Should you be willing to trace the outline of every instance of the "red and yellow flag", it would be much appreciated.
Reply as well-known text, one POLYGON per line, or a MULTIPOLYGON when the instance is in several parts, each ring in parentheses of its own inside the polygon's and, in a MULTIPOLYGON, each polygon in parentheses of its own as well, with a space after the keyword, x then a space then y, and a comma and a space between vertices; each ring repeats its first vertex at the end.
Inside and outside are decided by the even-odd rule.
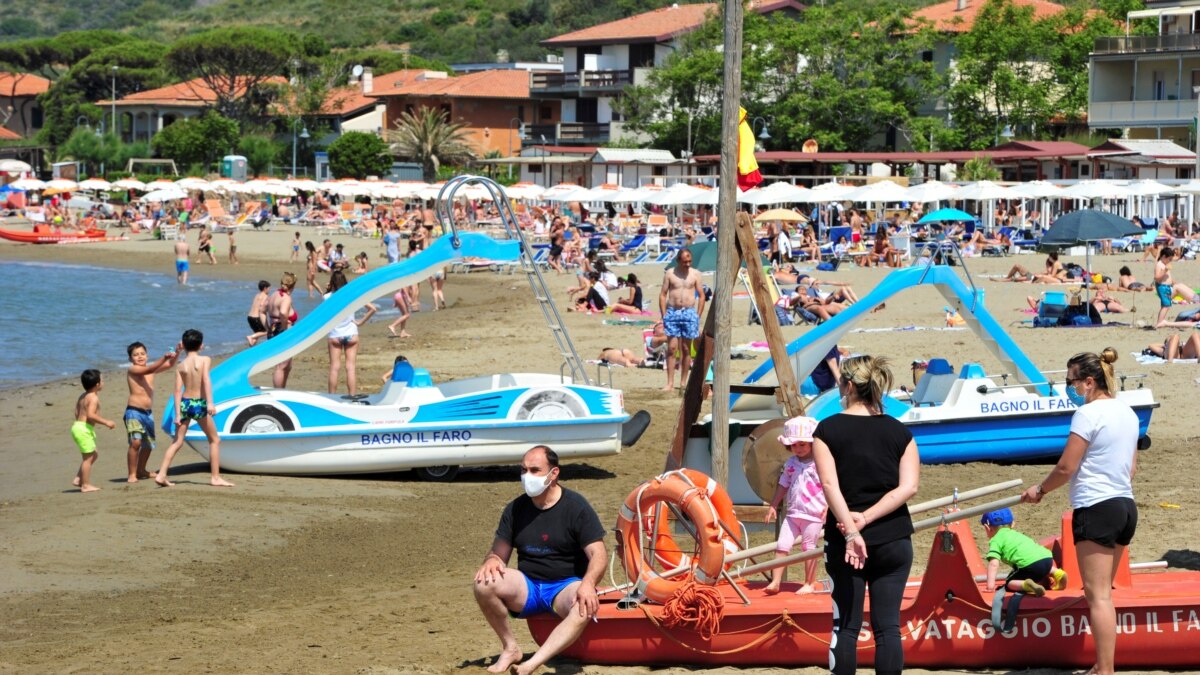
POLYGON ((747 111, 743 108, 739 108, 739 127, 738 142, 737 179, 738 185, 743 191, 748 190, 761 183, 763 179, 754 155, 755 145, 755 138, 751 127, 747 120, 747 111))

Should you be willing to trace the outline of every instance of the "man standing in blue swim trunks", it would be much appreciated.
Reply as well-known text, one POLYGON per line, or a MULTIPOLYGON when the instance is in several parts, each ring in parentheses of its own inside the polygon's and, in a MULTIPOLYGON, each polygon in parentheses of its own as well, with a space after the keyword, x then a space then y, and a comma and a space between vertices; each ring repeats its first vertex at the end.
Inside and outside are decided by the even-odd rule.
POLYGON ((178 284, 186 286, 188 278, 190 250, 186 239, 182 239, 177 241, 174 247, 175 253, 175 262, 178 284))
POLYGON ((608 558, 603 540, 605 531, 596 513, 584 497, 559 485, 559 462, 557 454, 547 446, 539 445, 528 450, 521 462, 521 476, 525 493, 508 504, 503 512, 492 547, 474 578, 474 595, 486 619, 501 641, 503 649, 488 671, 496 674, 511 670, 520 675, 531 673, 573 643, 598 611, 597 584, 602 577, 608 558), (509 618, 521 618, 552 611, 563 619, 529 661, 522 663, 523 653, 511 629, 509 618), (509 569, 507 565, 514 549, 519 552, 517 570, 509 569))
POLYGON ((691 267, 692 255, 690 250, 684 249, 677 255, 675 268, 666 270, 660 295, 660 310, 669 344, 666 362, 667 385, 662 390, 669 391, 674 390, 675 359, 680 358, 680 385, 686 386, 694 342, 700 335, 699 317, 703 314, 705 298, 701 274, 691 267))

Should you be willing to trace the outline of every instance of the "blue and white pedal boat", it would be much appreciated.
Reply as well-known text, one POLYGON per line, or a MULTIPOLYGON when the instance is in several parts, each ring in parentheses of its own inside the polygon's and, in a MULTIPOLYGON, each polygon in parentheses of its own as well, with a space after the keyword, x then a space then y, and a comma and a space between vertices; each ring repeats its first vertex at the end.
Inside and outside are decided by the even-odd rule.
MULTIPOLYGON (((1007 375, 990 375, 977 363, 964 363, 957 368, 937 358, 913 392, 894 392, 885 398, 884 411, 909 427, 919 446, 921 461, 927 464, 958 463, 978 461, 1024 461, 1058 458, 1068 437, 1071 417, 1076 407, 1065 394, 1065 383, 1053 381, 1039 370, 985 308, 982 293, 946 264, 896 269, 859 301, 829 320, 807 331, 787 346, 790 364, 799 379, 806 378, 845 334, 874 309, 905 289, 933 285, 966 322, 1007 375)), ((786 415, 771 392, 778 383, 773 362, 769 359, 746 378, 745 384, 765 387, 761 393, 731 395, 730 420, 741 428, 730 444, 729 467, 741 467, 747 438, 758 425, 786 415)), ((1159 405, 1141 379, 1129 380, 1121 377, 1117 397, 1131 405, 1139 420, 1139 448, 1150 447, 1149 427, 1153 411, 1159 405)), ((685 451, 683 466, 703 471, 710 470, 709 433, 706 425, 695 425, 685 451)), ((806 413, 820 420, 841 411, 841 401, 835 389, 810 400, 806 413)), ((758 502, 742 471, 730 471, 730 489, 736 503, 758 502)))
MULTIPOLYGON (((629 420, 620 390, 577 383, 558 374, 506 373, 435 383, 426 369, 401 361, 380 394, 354 397, 253 386, 249 377, 267 371, 324 338, 329 330, 368 302, 420 282, 448 264, 466 257, 515 262, 520 250, 518 241, 497 241, 478 233, 446 234, 416 256, 372 271, 350 282, 288 330, 274 338, 230 357, 212 370, 216 424, 220 437, 220 463, 223 469, 252 473, 299 475, 383 472, 412 469, 430 480, 450 480, 460 466, 516 463, 532 444, 546 444, 567 459, 620 453, 625 425, 629 420)), ((185 441, 207 460, 210 449, 204 434, 193 424, 185 441)), ((623 438, 631 445, 645 428, 649 418, 642 412, 623 438)))

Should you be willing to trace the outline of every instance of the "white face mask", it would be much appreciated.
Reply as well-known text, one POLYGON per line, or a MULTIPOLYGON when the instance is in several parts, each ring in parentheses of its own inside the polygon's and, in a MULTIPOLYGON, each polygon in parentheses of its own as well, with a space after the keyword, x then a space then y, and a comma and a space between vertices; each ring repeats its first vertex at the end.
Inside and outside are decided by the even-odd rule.
POLYGON ((529 473, 522 473, 521 478, 525 493, 531 498, 535 498, 544 493, 549 486, 549 475, 544 476, 540 476, 529 473))

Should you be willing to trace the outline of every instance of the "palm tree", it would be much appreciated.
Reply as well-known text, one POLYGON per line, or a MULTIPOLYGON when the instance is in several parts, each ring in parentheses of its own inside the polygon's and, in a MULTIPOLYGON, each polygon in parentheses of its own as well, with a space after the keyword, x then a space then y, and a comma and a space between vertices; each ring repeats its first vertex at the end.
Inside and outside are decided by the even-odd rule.
POLYGON ((440 166, 444 164, 465 164, 475 158, 475 153, 470 144, 465 123, 449 121, 447 113, 439 109, 424 107, 412 112, 402 113, 393 130, 388 131, 391 152, 397 157, 417 162, 422 166, 423 177, 428 183, 434 181, 440 166))

